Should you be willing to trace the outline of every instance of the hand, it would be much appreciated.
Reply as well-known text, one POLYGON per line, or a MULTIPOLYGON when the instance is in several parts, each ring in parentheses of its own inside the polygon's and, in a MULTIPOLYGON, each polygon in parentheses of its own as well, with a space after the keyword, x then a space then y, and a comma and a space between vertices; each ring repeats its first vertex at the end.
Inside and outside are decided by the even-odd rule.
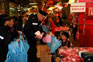
POLYGON ((66 46, 63 47, 66 49, 68 49, 68 47, 66 46))
POLYGON ((46 28, 49 28, 47 25, 46 28))
POLYGON ((17 31, 19 35, 21 32, 23 35, 23 32, 22 31, 17 31))
POLYGON ((21 40, 18 38, 17 41, 18 42, 21 40))
POLYGON ((42 39, 42 36, 40 35, 36 35, 37 40, 38 39, 42 39))
POLYGON ((52 34, 53 37, 56 35, 52 34))

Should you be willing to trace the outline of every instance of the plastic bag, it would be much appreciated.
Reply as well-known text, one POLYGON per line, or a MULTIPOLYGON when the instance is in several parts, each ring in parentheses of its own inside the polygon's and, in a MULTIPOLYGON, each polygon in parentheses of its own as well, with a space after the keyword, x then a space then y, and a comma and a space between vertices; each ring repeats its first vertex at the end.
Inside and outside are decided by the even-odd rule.
POLYGON ((9 52, 8 50, 7 58, 5 62, 27 62, 27 52, 29 48, 29 46, 27 42, 26 41, 25 39, 24 41, 22 37, 20 33, 20 41, 19 42, 15 41, 18 39, 13 39, 15 40, 8 45, 9 52))
POLYGON ((51 37, 51 43, 47 43, 50 49, 51 53, 55 53, 55 52, 61 45, 61 41, 57 40, 57 38, 52 36, 51 37))
POLYGON ((43 42, 46 43, 51 43, 51 35, 48 35, 48 34, 43 38, 43 42))
POLYGON ((42 28, 45 33, 49 33, 49 30, 46 26, 42 25, 42 28))

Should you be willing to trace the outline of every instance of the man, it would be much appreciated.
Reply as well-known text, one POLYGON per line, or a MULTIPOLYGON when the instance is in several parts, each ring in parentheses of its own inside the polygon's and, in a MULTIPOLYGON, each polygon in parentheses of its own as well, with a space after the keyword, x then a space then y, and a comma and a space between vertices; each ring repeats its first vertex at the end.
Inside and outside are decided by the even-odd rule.
POLYGON ((23 29, 25 29, 24 32, 27 38, 29 45, 30 43, 30 48, 28 52, 28 62, 37 62, 37 58, 36 53, 37 53, 36 44, 37 39, 41 39, 41 36, 39 35, 35 35, 35 32, 39 30, 39 23, 37 19, 37 15, 35 15, 31 14, 28 20, 26 25, 24 26, 27 26, 23 29), (32 19, 30 19, 31 16, 32 19))
POLYGON ((37 13, 37 9, 35 8, 33 8, 32 12, 33 12, 29 17, 26 23, 24 28, 24 32, 27 38, 28 42, 30 46, 30 48, 28 52, 28 62, 37 62, 37 56, 36 53, 37 55, 37 50, 36 45, 37 39, 41 39, 42 37, 39 35, 35 35, 36 32, 41 30, 40 23, 39 19, 38 21, 37 13))
POLYGON ((8 45, 11 39, 11 36, 8 31, 9 18, 8 17, 4 17, 2 22, 2 26, 0 26, 0 62, 4 62, 5 61, 8 50, 8 45))
POLYGON ((24 29, 24 25, 25 27, 26 22, 28 19, 29 15, 25 12, 23 12, 23 15, 25 16, 20 16, 18 22, 16 26, 17 28, 17 30, 19 33, 23 31, 24 29))

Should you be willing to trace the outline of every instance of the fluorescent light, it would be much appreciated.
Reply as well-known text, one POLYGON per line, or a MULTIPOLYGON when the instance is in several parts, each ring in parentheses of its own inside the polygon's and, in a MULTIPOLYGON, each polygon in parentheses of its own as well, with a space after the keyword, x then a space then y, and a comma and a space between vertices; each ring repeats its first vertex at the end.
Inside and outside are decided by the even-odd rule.
POLYGON ((55 7, 52 7, 48 8, 48 10, 53 10, 54 8, 55 7))
POLYGON ((69 0, 69 4, 74 3, 76 1, 74 0, 69 0))
POLYGON ((37 4, 39 3, 30 3, 28 4, 33 5, 37 4))

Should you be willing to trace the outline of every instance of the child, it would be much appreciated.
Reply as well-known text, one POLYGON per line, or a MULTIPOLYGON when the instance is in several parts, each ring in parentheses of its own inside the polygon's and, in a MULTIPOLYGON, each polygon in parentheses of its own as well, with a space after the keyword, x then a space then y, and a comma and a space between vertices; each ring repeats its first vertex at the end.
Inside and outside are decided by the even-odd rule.
POLYGON ((72 44, 69 39, 69 34, 67 32, 63 32, 61 35, 61 42, 62 40, 61 44, 62 42, 62 47, 66 47, 65 46, 69 48, 70 46, 71 48, 72 44))

